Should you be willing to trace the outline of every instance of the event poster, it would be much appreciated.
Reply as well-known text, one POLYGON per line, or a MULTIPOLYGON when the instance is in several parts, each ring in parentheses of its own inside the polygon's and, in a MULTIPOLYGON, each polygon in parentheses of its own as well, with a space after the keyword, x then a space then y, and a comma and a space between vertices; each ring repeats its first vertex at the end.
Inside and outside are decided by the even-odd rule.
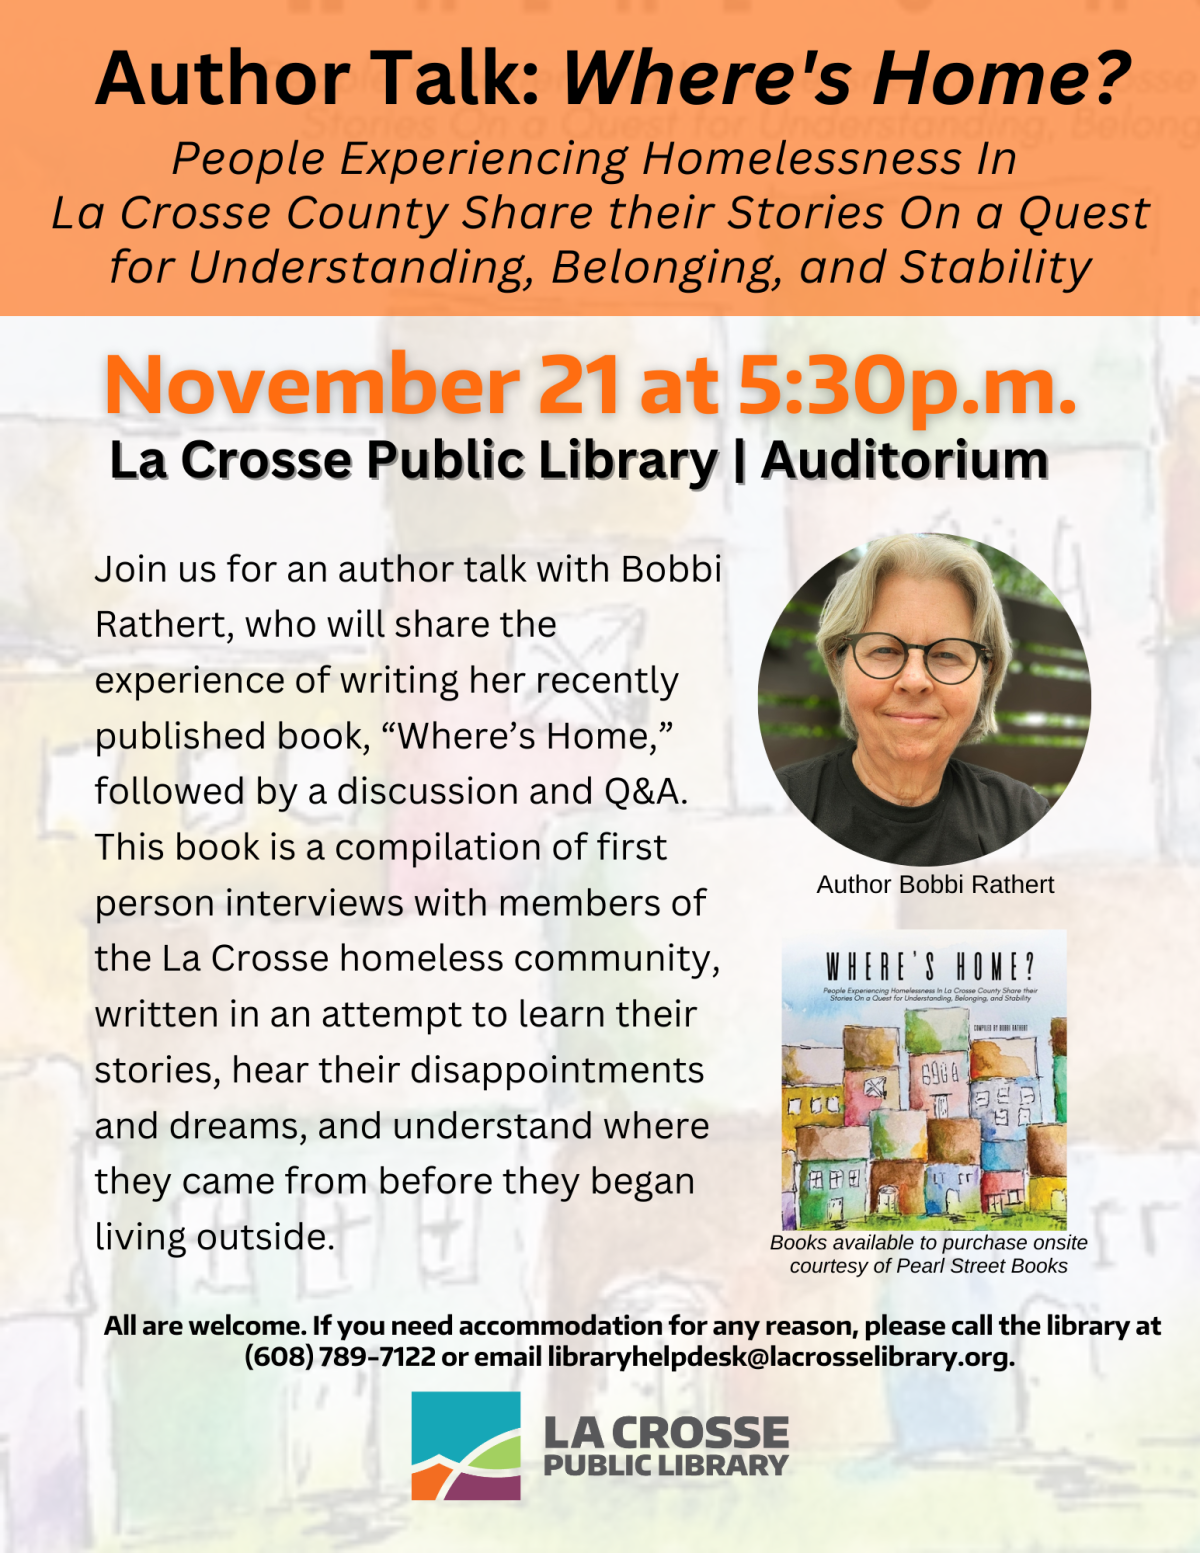
POLYGON ((658 1548, 784 1537, 858 1550, 1186 1550, 1200 1534, 1192 1296, 1199 1270, 1196 1063, 1186 987, 1196 945, 1200 716, 1200 342, 1195 267, 1200 38, 1193 4, 1013 3, 1000 15, 932 0, 878 0, 823 12, 746 0, 611 0, 585 11, 554 0, 256 0, 181 11, 123 0, 13 15, 6 89, 0 462, 0 847, 0 1550, 658 1548))

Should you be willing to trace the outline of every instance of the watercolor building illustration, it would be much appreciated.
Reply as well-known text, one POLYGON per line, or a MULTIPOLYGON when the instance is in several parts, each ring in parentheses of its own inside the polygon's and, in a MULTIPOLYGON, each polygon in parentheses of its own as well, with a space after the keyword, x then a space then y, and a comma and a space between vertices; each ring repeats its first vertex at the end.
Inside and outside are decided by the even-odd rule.
POLYGON ((1065 1220, 1067 1199, 1066 1134, 1066 1017, 1051 1020, 1053 1120, 1043 1115, 1037 1036, 989 1024, 973 1030, 969 1006, 905 1009, 903 1030, 906 1087, 901 1087, 900 1027, 844 1025, 842 1046, 785 1044, 782 1049, 782 1217, 784 1229, 822 1228, 869 1219, 918 1218, 948 1224, 973 1216, 1032 1214, 1065 1220))

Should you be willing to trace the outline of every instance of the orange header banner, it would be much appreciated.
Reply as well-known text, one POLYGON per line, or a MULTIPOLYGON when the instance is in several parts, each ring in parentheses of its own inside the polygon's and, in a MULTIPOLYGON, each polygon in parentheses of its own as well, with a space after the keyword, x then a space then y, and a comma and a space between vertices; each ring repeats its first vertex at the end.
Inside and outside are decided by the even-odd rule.
POLYGON ((10 314, 860 314, 1071 315, 1200 313, 1195 246, 1200 97, 1197 5, 1038 4, 1017 0, 998 12, 935 0, 867 0, 843 10, 749 0, 606 2, 582 10, 559 0, 526 0, 518 11, 462 0, 396 6, 376 0, 275 0, 250 6, 222 0, 188 11, 139 2, 74 11, 66 51, 61 10, 26 7, 13 28, 6 95, 7 217, 0 281, 10 314))

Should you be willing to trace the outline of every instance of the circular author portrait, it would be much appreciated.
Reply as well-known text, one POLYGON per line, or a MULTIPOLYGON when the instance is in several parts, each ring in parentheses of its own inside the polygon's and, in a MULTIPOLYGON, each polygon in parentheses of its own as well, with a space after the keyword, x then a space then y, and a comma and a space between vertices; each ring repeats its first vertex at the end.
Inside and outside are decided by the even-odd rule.
POLYGON ((1091 695, 1084 652, 1067 613, 1040 580, 1010 556, 983 545, 936 533, 887 537, 824 568, 788 604, 769 641, 760 680, 760 725, 775 774, 793 804, 821 831, 862 856, 907 866, 944 866, 978 859, 1017 840, 1045 815, 1072 776, 1086 737, 1091 695))

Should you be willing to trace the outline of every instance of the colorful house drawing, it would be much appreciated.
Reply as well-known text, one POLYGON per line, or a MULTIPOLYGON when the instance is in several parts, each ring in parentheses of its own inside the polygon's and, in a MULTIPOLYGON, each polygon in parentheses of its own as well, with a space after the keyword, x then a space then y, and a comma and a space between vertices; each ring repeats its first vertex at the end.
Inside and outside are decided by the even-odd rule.
POLYGON ((872 1212, 884 1214, 920 1215, 925 1212, 924 1186, 928 1145, 926 1113, 922 1111, 896 1110, 875 1110, 870 1117, 871 1156, 872 1160, 870 1190, 872 1212))
POLYGON ((901 1103, 899 1059, 899 1028, 847 1025, 843 1031, 845 1125, 849 1127, 867 1126, 872 1112, 879 1109, 897 1110, 901 1103))
POLYGON ((834 1045, 784 1045, 783 1050, 783 1083, 785 1087, 818 1086, 840 1086, 842 1081, 843 1063, 842 1052, 834 1045))
POLYGON ((865 1070, 882 1067, 892 1067, 898 1065, 898 1028, 848 1025, 843 1027, 843 1051, 846 1068, 865 1070))
POLYGON ((784 1148, 793 1148, 795 1129, 800 1126, 842 1127, 844 1114, 843 1059, 840 1048, 824 1045, 808 1046, 784 1046, 783 1051, 782 1125, 784 1148))
POLYGON ((782 1229, 787 1230, 794 1230, 797 1226, 796 1191, 796 1157, 794 1149, 784 1149, 782 1153, 782 1229))
POLYGON ((1066 1127, 1060 1123, 1030 1125, 1027 1140, 1029 1178, 1028 1189, 1028 1206, 1034 1211, 1065 1215, 1067 1202, 1066 1127))
POLYGON ((909 1108, 923 1110, 937 1118, 967 1118, 970 1114, 969 1071, 970 1011, 966 1007, 910 1009, 905 1011, 905 1041, 909 1067, 909 1108))
POLYGON ((1065 1177, 1067 1172, 1066 1145, 1066 1125, 1055 1123, 1031 1125, 1028 1130, 1027 1143, 1028 1168, 1031 1175, 1041 1177, 1065 1177))
POLYGON ((785 1086, 782 1093, 782 1122, 784 1143, 792 1142, 796 1126, 814 1125, 832 1127, 843 1126, 843 1085, 832 1086, 785 1086))
POLYGON ((879 1160, 904 1159, 924 1162, 928 1156, 928 1118, 923 1111, 899 1110, 895 1111, 875 1111, 870 1118, 871 1157, 879 1160))
POLYGON ((932 1118, 967 1118, 970 1114, 970 1098, 968 1074, 968 1058, 966 1052, 952 1052, 945 1054, 909 1055, 909 1108, 925 1110, 932 1118))
POLYGON ((985 1135, 981 1147, 981 1194, 985 1212, 1002 1213, 1026 1205, 1027 1145, 1025 1138, 988 1139, 985 1135))
POLYGON ((1067 1017, 1056 1017, 1051 1020, 1051 1038, 1052 1066, 1056 1122, 1065 1124, 1067 1120, 1067 1017))
MULTIPOLYGON (((1065 1124, 1043 1121, 1037 1037, 999 1032, 1027 1030, 1027 1025, 986 1026, 973 1041, 969 1006, 908 1008, 903 1012, 909 1088, 902 1104, 898 1028, 845 1024, 841 1049, 823 1045, 784 1045, 782 1066, 783 1222, 785 1229, 822 1227, 871 1215, 954 1220, 982 1213, 1003 1214, 1025 1209, 1064 1218, 1066 1211, 1065 1124)), ((1066 1106, 1066 1019, 1051 1020, 1056 1114, 1066 1106)))
POLYGON ((797 1228, 807 1228, 865 1218, 867 1210, 871 1140, 869 1130, 863 1127, 843 1127, 839 1129, 810 1126, 796 1129, 797 1228))
POLYGON ((1041 1121, 1041 1104, 1035 1039, 1015 1036, 1011 1038, 973 1040, 970 1047, 970 1114, 981 1123, 983 1141, 1024 1139, 1028 1124, 1041 1121))
POLYGON ((985 1211, 994 1214, 1000 1214, 1025 1206, 1025 1176, 1023 1171, 984 1171, 981 1176, 981 1195, 985 1211))
POLYGON ((1027 1142, 1023 1139, 991 1140, 984 1138, 981 1143, 981 1168, 986 1173, 1000 1173, 1019 1172, 1024 1174, 1028 1168, 1027 1142))
POLYGON ((928 1120, 928 1160, 925 1177, 925 1214, 954 1216, 981 1212, 981 1126, 972 1118, 941 1119, 930 1116, 928 1120))
POLYGON ((1067 1177, 1041 1177, 1031 1176, 1028 1183, 1027 1205, 1030 1211, 1065 1216, 1067 1211, 1067 1177))
POLYGON ((967 1053, 970 1042, 970 1008, 956 1006, 910 1009, 905 1010, 905 1048, 909 1055, 939 1054, 952 1051, 967 1053))
POLYGON ((873 1214, 890 1215, 919 1216, 924 1213, 924 1180, 926 1169, 924 1161, 903 1159, 877 1160, 872 1160, 870 1183, 870 1209, 873 1214))

